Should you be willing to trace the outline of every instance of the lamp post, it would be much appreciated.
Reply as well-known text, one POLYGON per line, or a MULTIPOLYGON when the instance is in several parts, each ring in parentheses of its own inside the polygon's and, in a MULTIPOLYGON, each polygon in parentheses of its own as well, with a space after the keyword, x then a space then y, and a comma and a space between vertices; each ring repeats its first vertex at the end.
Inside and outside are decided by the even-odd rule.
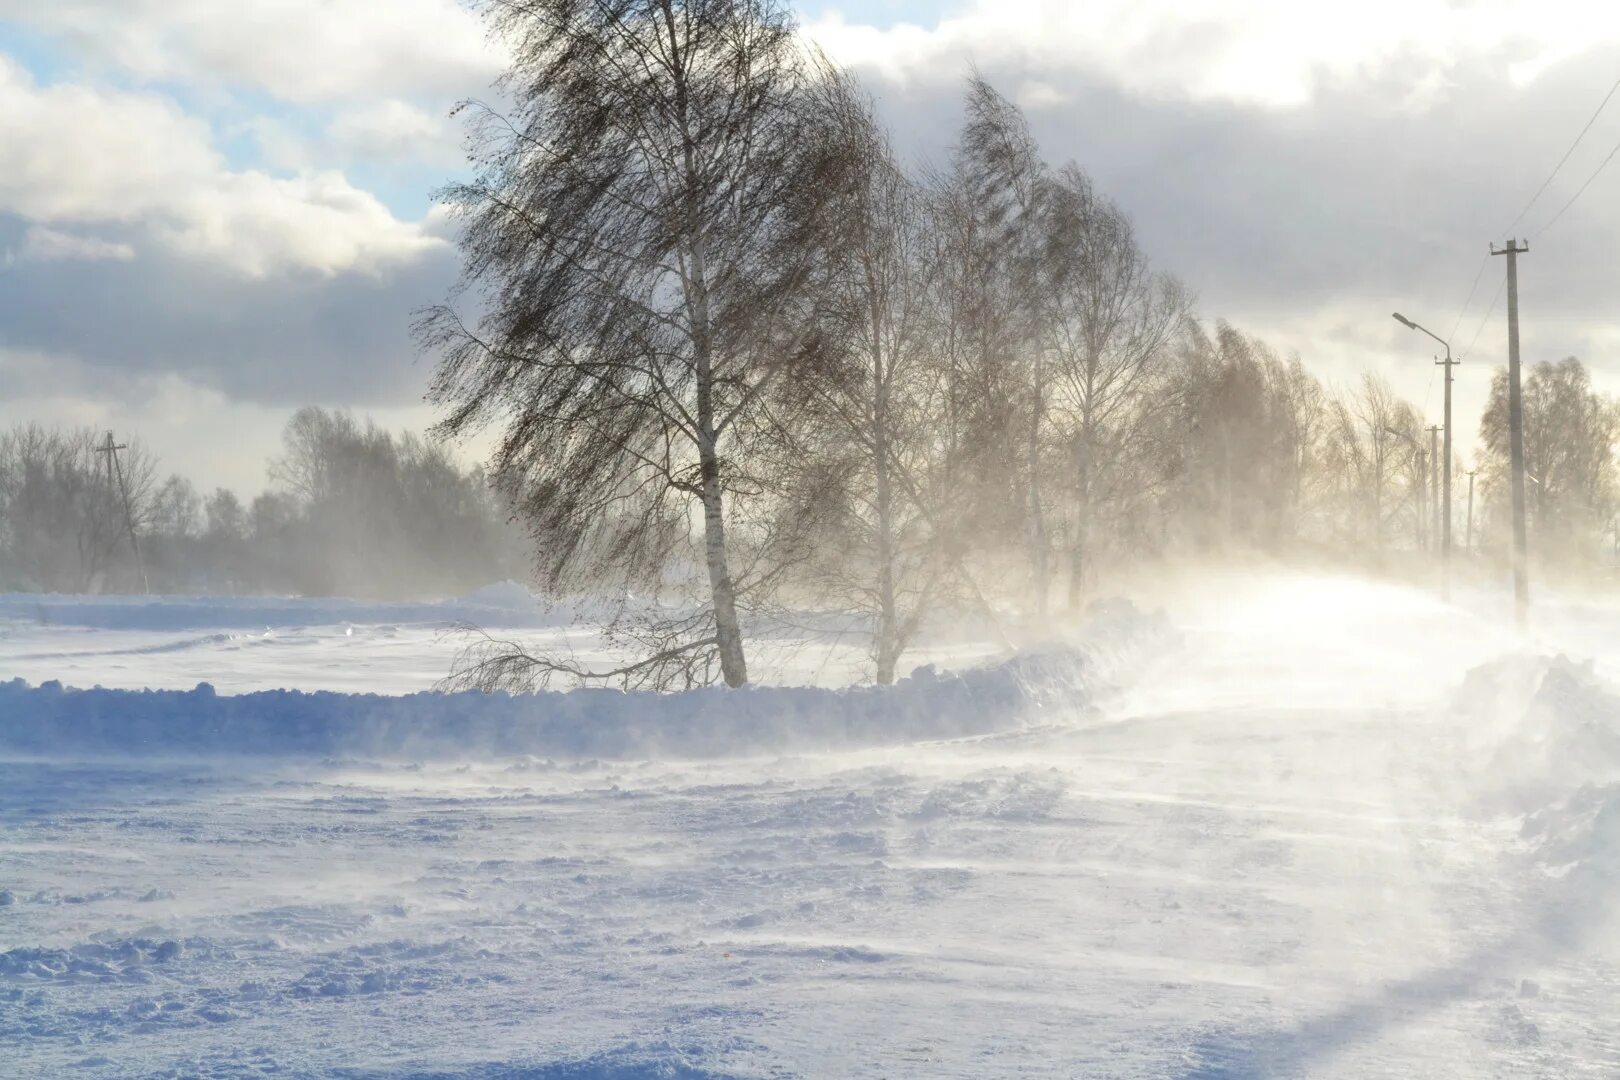
POLYGON ((1444 433, 1442 474, 1443 480, 1443 507, 1441 525, 1441 589, 1442 599, 1450 601, 1450 577, 1452 514, 1452 370, 1457 362, 1452 359, 1449 343, 1443 338, 1397 312, 1392 316, 1407 328, 1423 332, 1445 348, 1445 360, 1436 359, 1436 364, 1445 367, 1443 429, 1444 433))

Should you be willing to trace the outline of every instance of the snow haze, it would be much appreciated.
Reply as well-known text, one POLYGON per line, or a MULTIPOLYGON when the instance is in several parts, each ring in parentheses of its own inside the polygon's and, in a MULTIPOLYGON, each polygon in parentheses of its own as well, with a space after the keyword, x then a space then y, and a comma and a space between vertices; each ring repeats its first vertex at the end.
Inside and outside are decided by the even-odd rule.
MULTIPOLYGON (((1527 642, 1487 611, 1443 605, 1424 592, 1347 578, 1246 571, 1182 595, 1166 621, 1137 610, 1079 629, 1060 655, 1007 681, 901 683, 887 724, 832 727, 857 704, 761 685, 745 705, 758 736, 716 749, 660 698, 583 697, 549 736, 490 744, 476 726, 415 746, 375 699, 361 699, 312 730, 292 700, 218 737, 209 704, 2 686, 5 830, 0 850, 6 1050, 18 1075, 325 1074, 343 1067, 371 1075, 997 1075, 1031 1071, 1097 1076, 1565 1076, 1614 1067, 1612 875, 1616 721, 1611 652, 1588 671, 1535 659, 1620 622, 1615 609, 1553 602, 1527 642), (88 722, 90 708, 143 732, 135 743, 88 722), (619 732, 612 758, 591 753, 604 730, 619 732), (1565 733, 1597 726, 1608 742, 1569 741, 1565 733)), ((189 670, 237 690, 283 685, 301 667, 311 685, 400 689, 442 661, 427 613, 288 603, 269 644, 215 630, 236 602, 122 606, 48 598, 51 623, 30 622, 11 600, 0 663, 41 674, 53 654, 79 685, 179 684, 189 670)), ((803 668, 773 673, 772 682, 806 682, 803 668)), ((741 704, 712 699, 713 723, 741 704)))

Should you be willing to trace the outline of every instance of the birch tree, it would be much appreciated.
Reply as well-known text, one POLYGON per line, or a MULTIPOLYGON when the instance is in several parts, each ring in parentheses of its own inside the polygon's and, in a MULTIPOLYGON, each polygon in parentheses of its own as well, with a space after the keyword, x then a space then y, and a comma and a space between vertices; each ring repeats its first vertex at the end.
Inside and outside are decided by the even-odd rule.
POLYGON ((1154 271, 1136 243, 1130 221, 1118 207, 1096 194, 1084 173, 1072 164, 1058 171, 1050 183, 1045 232, 1048 277, 1046 325, 1051 338, 1053 394, 1059 415, 1073 505, 1069 547, 1068 606, 1079 606, 1094 522, 1100 508, 1131 500, 1132 488, 1142 486, 1130 459, 1142 454, 1150 411, 1165 406, 1165 394, 1155 400, 1149 392, 1169 357, 1169 350, 1189 313, 1190 300, 1176 280, 1154 271))
POLYGON ((938 438, 945 387, 931 287, 935 236, 921 191, 901 167, 867 100, 853 81, 845 76, 828 82, 826 111, 842 145, 838 157, 850 164, 838 229, 827 234, 829 263, 835 267, 829 296, 838 344, 824 377, 804 383, 806 428, 788 466, 786 487, 802 494, 789 511, 820 525, 815 582, 823 599, 870 621, 876 682, 893 683, 898 662, 944 584, 948 568, 943 553, 945 513, 936 493, 950 444, 938 438), (818 500, 819 510, 801 504, 818 500))
POLYGON ((1003 421, 996 436, 1008 458, 1005 470, 1022 517, 1036 616, 1046 613, 1051 583, 1050 536, 1042 479, 1045 427, 1051 403, 1048 381, 1047 268, 1042 258, 1042 219, 1049 188, 1047 169, 1021 110, 977 74, 969 79, 966 100, 967 118, 960 138, 959 167, 970 213, 976 217, 978 314, 983 323, 977 366, 982 389, 1003 421))
MULTIPOLYGON (((500 430, 493 464, 537 544, 541 577, 550 588, 660 587, 668 570, 693 550, 703 581, 701 611, 644 639, 648 654, 615 674, 648 686, 704 673, 712 657, 730 687, 748 681, 731 534, 738 507, 760 491, 748 472, 755 448, 778 435, 785 420, 770 407, 772 390, 819 356, 824 267, 818 232, 840 191, 810 92, 824 72, 799 42, 789 12, 774 0, 487 0, 482 8, 514 59, 501 85, 510 109, 468 103, 477 177, 444 193, 463 226, 464 275, 459 297, 427 313, 418 327, 421 344, 443 354, 431 396, 449 409, 440 430, 454 436, 492 425, 500 430)), ((592 675, 540 657, 519 657, 484 673, 567 671, 592 675)))
POLYGON ((1422 426, 1413 407, 1398 398, 1386 380, 1372 373, 1365 373, 1352 397, 1335 399, 1329 407, 1326 440, 1326 468, 1335 475, 1340 507, 1346 521, 1340 538, 1345 550, 1369 552, 1380 561, 1387 546, 1391 521, 1408 501, 1402 483, 1404 471, 1411 472, 1422 426))
MULTIPOLYGON (((1620 498, 1615 466, 1615 445, 1620 436, 1620 404, 1592 389, 1589 374, 1579 360, 1570 356, 1558 362, 1543 361, 1532 366, 1524 382, 1523 411, 1527 517, 1539 554, 1589 559, 1597 550, 1601 529, 1611 521, 1620 498)), ((1491 391, 1480 425, 1486 498, 1498 506, 1506 505, 1509 474, 1506 374, 1500 369, 1493 376, 1491 391)))

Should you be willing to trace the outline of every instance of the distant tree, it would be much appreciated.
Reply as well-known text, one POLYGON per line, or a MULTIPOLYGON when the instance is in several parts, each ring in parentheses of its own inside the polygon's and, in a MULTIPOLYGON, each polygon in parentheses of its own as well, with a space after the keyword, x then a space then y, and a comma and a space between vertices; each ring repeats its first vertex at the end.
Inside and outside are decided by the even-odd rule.
MULTIPOLYGON (((140 584, 134 577, 124 500, 104 455, 96 454, 99 434, 89 429, 53 430, 30 424, 0 432, 0 576, 10 587, 65 592, 97 591, 118 584, 140 584)), ((136 529, 142 529, 150 514, 154 461, 136 441, 120 457, 136 529)))
POLYGON ((204 501, 203 509, 204 523, 200 544, 203 560, 208 569, 211 587, 230 593, 242 591, 251 575, 248 513, 235 493, 225 488, 217 488, 204 501))
POLYGON ((318 595, 330 592, 331 583, 323 568, 310 561, 311 554, 301 541, 301 516, 299 504, 293 496, 273 491, 266 491, 255 497, 248 509, 249 532, 252 540, 250 591, 284 591, 318 595))
POLYGON ((1331 475, 1330 486, 1338 493, 1340 510, 1336 535, 1342 549, 1348 552, 1366 551, 1376 560, 1382 557, 1390 539, 1392 520, 1404 509, 1418 506, 1411 484, 1420 463, 1416 453, 1423 428, 1415 410, 1396 395, 1386 380, 1366 372, 1353 396, 1334 400, 1329 404, 1323 467, 1331 475))
MULTIPOLYGON (((397 436, 369 420, 361 421, 346 412, 305 406, 294 414, 283 432, 283 453, 269 463, 268 473, 290 505, 284 520, 277 520, 279 556, 290 556, 302 590, 380 595, 455 593, 510 573, 508 534, 484 473, 459 467, 444 444, 407 432, 397 436)), ((254 528, 255 546, 271 542, 254 528)))
MULTIPOLYGON (((512 103, 508 114, 470 103, 478 177, 444 192, 462 224, 463 290, 478 293, 483 315, 474 327, 450 303, 429 311, 418 326, 421 345, 442 355, 432 397, 449 409, 440 430, 453 436, 492 424, 501 429, 493 467, 538 546, 541 578, 550 590, 661 589, 694 547, 705 580, 701 612, 649 635, 649 654, 616 677, 652 685, 707 680, 715 662, 728 686, 748 681, 739 611, 773 576, 739 576, 735 546, 773 539, 763 526, 749 535, 743 512, 764 492, 751 470, 759 447, 779 439, 788 420, 771 407, 778 385, 819 360, 826 273, 819 236, 844 185, 813 90, 824 73, 799 40, 786 6, 773 0, 501 0, 481 5, 513 58, 501 87, 512 103)), ((473 683, 595 674, 553 657, 523 657, 484 667, 473 683)), ((777 559, 749 558, 752 567, 779 565, 777 559)))
MULTIPOLYGON (((1577 358, 1570 357, 1558 362, 1543 361, 1533 366, 1523 384, 1524 457, 1526 474, 1527 523, 1533 535, 1533 547, 1540 556, 1591 558, 1618 507, 1614 447, 1620 432, 1620 405, 1591 388, 1589 374, 1577 358)), ((1508 502, 1509 461, 1506 372, 1496 371, 1479 432, 1484 446, 1483 469, 1485 498, 1495 507, 1505 508, 1508 502)), ((1505 521, 1506 511, 1493 515, 1505 521)))
POLYGON ((174 537, 189 538, 198 534, 202 524, 202 500, 189 480, 176 474, 171 474, 153 494, 146 524, 155 533, 174 537))
POLYGON ((240 500, 233 491, 223 488, 218 488, 204 501, 204 533, 208 536, 240 540, 246 537, 246 514, 240 500))
POLYGON ((1307 528, 1320 532, 1329 513, 1330 496, 1324 461, 1330 418, 1329 399, 1322 385, 1306 368, 1297 353, 1284 362, 1272 356, 1267 359, 1268 380, 1278 422, 1275 427, 1285 459, 1286 493, 1289 518, 1293 525, 1295 540, 1307 528))
MULTIPOLYGON (((202 498, 188 479, 175 474, 156 484, 156 464, 135 438, 120 457, 149 584, 155 591, 254 591, 406 597, 447 595, 522 573, 515 538, 482 470, 461 468, 443 445, 409 433, 397 436, 345 413, 306 407, 293 414, 284 433, 283 453, 267 464, 276 485, 246 508, 236 494, 222 487, 202 498)), ((24 425, 0 433, 0 588, 77 592, 139 588, 122 499, 106 455, 96 452, 105 433, 24 425)))
POLYGON ((1182 533, 1198 547, 1238 546, 1276 553, 1286 552, 1300 540, 1308 513, 1304 495, 1326 455, 1324 443, 1333 427, 1321 389, 1297 361, 1284 361, 1263 342, 1219 321, 1212 336, 1189 321, 1176 350, 1175 369, 1161 391, 1171 398, 1176 435, 1167 441, 1174 483, 1168 486, 1172 516, 1179 520, 1182 533))
POLYGON ((153 492, 143 529, 143 548, 148 586, 163 591, 207 589, 210 585, 210 568, 203 556, 201 540, 202 500, 189 480, 174 473, 153 492))
POLYGON ((1088 177, 1072 164, 1051 177, 1045 212, 1044 261, 1049 270, 1044 321, 1051 339, 1051 405, 1063 450, 1065 489, 1072 493, 1069 557, 1068 605, 1079 606, 1092 538, 1098 519, 1129 517, 1149 488, 1137 465, 1145 455, 1151 412, 1169 406, 1168 396, 1161 393, 1174 345, 1189 315, 1190 299, 1176 280, 1153 271, 1137 245, 1129 219, 1114 205, 1096 195, 1088 177))

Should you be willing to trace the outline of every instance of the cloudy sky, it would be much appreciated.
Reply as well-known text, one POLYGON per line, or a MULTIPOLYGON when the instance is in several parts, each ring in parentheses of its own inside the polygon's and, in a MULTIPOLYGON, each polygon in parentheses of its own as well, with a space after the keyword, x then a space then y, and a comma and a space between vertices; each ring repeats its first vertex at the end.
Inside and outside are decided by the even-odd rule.
MULTIPOLYGON (((1620 391, 1620 161, 1601 173, 1550 229, 1546 224, 1620 144, 1620 93, 1522 220, 1514 220, 1620 76, 1620 5, 1598 0, 842 0, 800 0, 806 31, 865 76, 909 155, 940 160, 953 140, 961 78, 972 64, 1024 106, 1053 161, 1076 160, 1132 214, 1149 254, 1192 286, 1205 319, 1225 318, 1301 355, 1325 380, 1345 386, 1372 367, 1437 415, 1441 393, 1425 342, 1388 318, 1398 308, 1469 351, 1457 385, 1459 445, 1469 448, 1490 367, 1505 358, 1504 302, 1492 307, 1504 269, 1485 249, 1511 232, 1531 238, 1520 269, 1525 360, 1581 355, 1607 389, 1620 391)), ((0 0, 0 422, 86 423, 136 434, 197 483, 257 490, 289 409, 305 403, 350 407, 392 425, 430 422, 421 400, 432 360, 418 358, 407 334, 411 310, 440 298, 456 274, 455 251, 429 193, 460 170, 460 140, 450 106, 487 88, 503 60, 458 0, 0 0)))

